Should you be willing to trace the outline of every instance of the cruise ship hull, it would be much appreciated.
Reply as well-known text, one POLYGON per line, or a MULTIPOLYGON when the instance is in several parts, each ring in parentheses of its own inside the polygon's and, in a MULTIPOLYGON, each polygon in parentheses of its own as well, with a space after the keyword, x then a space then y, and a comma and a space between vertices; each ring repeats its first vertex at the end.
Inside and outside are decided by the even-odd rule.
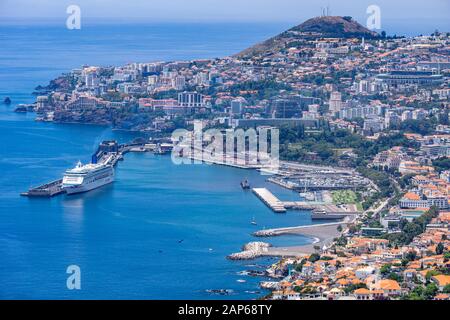
POLYGON ((114 176, 108 176, 108 177, 98 180, 92 183, 75 186, 65 187, 64 189, 68 195, 83 193, 96 189, 114 182, 114 176))

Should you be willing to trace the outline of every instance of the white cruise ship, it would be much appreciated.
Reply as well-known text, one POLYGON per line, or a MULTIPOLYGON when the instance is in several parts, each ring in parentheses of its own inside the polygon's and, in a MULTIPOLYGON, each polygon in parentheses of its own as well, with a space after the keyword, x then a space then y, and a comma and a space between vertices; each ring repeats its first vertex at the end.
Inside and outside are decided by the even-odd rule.
POLYGON ((113 182, 114 180, 114 170, 113 166, 105 164, 90 164, 82 165, 80 161, 74 169, 67 170, 63 178, 62 188, 69 194, 73 194, 86 192, 95 189, 113 182))

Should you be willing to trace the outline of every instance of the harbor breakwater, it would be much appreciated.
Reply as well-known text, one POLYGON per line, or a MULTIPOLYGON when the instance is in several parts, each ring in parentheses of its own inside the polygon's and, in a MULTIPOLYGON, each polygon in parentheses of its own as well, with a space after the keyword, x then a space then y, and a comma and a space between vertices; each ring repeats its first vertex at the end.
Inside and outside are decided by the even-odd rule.
POLYGON ((245 245, 244 244, 242 251, 238 253, 230 254, 227 258, 231 260, 249 260, 257 258, 264 255, 272 245, 268 243, 262 242, 251 242, 245 245))

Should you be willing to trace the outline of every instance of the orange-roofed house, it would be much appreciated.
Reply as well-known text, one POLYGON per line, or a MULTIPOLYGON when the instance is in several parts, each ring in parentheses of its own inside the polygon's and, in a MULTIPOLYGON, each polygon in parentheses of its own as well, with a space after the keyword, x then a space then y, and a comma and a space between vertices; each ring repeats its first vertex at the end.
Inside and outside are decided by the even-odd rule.
MULTIPOLYGON (((354 238, 350 239, 348 244, 347 247, 358 253, 368 253, 366 252, 376 250, 377 248, 381 248, 385 249, 389 243, 389 241, 385 239, 360 238, 354 238)), ((353 257, 352 259, 354 263, 358 264, 361 260, 361 258, 359 257, 353 257)))
POLYGON ((340 287, 345 287, 349 285, 350 283, 347 279, 343 278, 342 278, 336 281, 336 285, 337 283, 339 286, 340 287))
POLYGON ((450 275, 436 275, 431 278, 431 282, 432 281, 438 286, 440 291, 442 292, 443 291, 445 286, 450 284, 450 275))
POLYGON ((354 295, 357 300, 370 300, 371 298, 371 294, 370 290, 369 290, 365 288, 361 288, 354 291, 354 295))
POLYGON ((303 265, 302 270, 302 275, 307 276, 312 276, 314 273, 314 264, 313 264, 309 261, 308 261, 303 265))
POLYGON ((410 269, 419 269, 421 267, 421 263, 418 261, 412 261, 410 262, 409 262, 407 266, 409 270, 410 269))
POLYGON ((409 192, 404 195, 405 200, 406 199, 411 200, 420 200, 420 196, 418 194, 410 192, 409 192))
POLYGON ((288 289, 281 291, 282 290, 276 291, 275 290, 272 294, 272 299, 275 300, 300 300, 301 295, 295 291, 290 289, 288 289))
POLYGON ((405 133, 404 136, 408 139, 413 140, 417 140, 422 139, 422 135, 421 134, 409 133, 405 133))
POLYGON ((290 282, 286 281, 281 281, 279 285, 281 289, 286 289, 292 287, 292 284, 290 282))
POLYGON ((426 177, 422 175, 416 175, 418 176, 414 176, 411 180, 412 185, 414 185, 416 186, 425 184, 429 182, 429 178, 426 177))
POLYGON ((289 289, 283 292, 283 298, 287 300, 300 300, 301 294, 293 290, 289 289))
POLYGON ((438 218, 437 218, 440 222, 449 224, 450 222, 450 212, 446 211, 447 212, 440 212, 438 218))
POLYGON ((401 198, 399 203, 401 208, 423 208, 428 207, 428 201, 424 199, 423 199, 417 194, 412 192, 408 192, 401 198))
POLYGON ((299 280, 295 280, 293 284, 295 285, 293 286, 303 286, 305 282, 303 280, 297 279, 299 280))
POLYGON ((432 172, 435 170, 431 167, 427 166, 420 166, 419 162, 411 161, 402 161, 399 166, 399 172, 404 175, 409 174, 427 174, 432 172))
POLYGON ((450 295, 448 294, 441 294, 443 293, 436 295, 434 299, 434 300, 438 300, 443 301, 450 300, 450 295))
POLYGON ((332 288, 331 290, 327 292, 327 299, 330 300, 335 300, 344 295, 344 291, 338 288, 332 288))
POLYGON ((397 296, 401 294, 401 288, 398 282, 394 280, 387 279, 383 279, 374 284, 375 289, 382 290, 386 296, 397 296))

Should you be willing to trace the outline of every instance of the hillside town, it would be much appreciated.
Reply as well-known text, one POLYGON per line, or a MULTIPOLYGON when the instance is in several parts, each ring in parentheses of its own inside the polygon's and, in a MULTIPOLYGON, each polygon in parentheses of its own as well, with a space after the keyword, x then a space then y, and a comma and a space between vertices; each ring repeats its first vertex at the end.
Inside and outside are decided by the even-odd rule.
MULTIPOLYGON (((352 223, 340 225, 340 235, 332 243, 309 254, 284 257, 267 271, 274 281, 264 284, 272 290, 267 299, 299 300, 303 299, 354 300, 419 299, 450 300, 450 59, 450 33, 441 32, 409 38, 394 36, 356 29, 352 33, 336 35, 311 31, 308 22, 235 56, 203 60, 137 63, 114 67, 83 66, 59 77, 46 86, 36 88, 37 103, 17 107, 16 112, 36 111, 36 121, 107 125, 117 129, 144 132, 153 137, 168 138, 175 129, 193 127, 194 121, 201 121, 204 128, 243 128, 274 127, 280 129, 280 160, 323 166, 350 168, 375 185, 368 193, 366 181, 351 184, 353 201, 361 212, 352 223)), ((351 17, 325 17, 317 23, 330 23, 331 18, 345 24, 356 24, 351 17)), ((294 190, 300 191, 307 188, 304 184, 294 190)))
MULTIPOLYGON (((271 299, 301 300, 306 299, 351 300, 379 300, 400 299, 423 300, 448 300, 450 289, 449 261, 450 255, 448 251, 449 243, 448 237, 449 211, 440 212, 430 211, 431 220, 426 222, 425 231, 414 237, 411 242, 403 245, 394 245, 392 241, 382 238, 358 236, 349 231, 336 241, 332 248, 300 258, 286 258, 275 265, 269 270, 275 277, 278 275, 284 278, 272 287, 274 291, 270 295, 271 299)), ((386 217, 385 221, 391 223, 390 219, 386 217)))

